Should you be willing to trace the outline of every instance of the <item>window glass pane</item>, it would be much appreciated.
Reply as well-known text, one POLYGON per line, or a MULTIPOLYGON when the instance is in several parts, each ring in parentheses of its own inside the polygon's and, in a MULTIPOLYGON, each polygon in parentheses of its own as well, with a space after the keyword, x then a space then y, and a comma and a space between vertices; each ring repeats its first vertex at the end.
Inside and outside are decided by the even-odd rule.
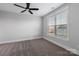
POLYGON ((67 11, 64 11, 62 12, 57 15, 56 14, 56 18, 57 22, 56 20, 56 25, 67 24, 67 11))
POLYGON ((48 22, 49 26, 51 25, 55 25, 55 17, 50 17, 48 22))
POLYGON ((55 33, 55 17, 50 17, 48 21, 48 32, 52 34, 51 35, 55 33))
POLYGON ((58 35, 65 36, 66 38, 67 34, 67 25, 65 24, 66 25, 63 24, 61 25, 57 25, 56 28, 56 34, 58 35))

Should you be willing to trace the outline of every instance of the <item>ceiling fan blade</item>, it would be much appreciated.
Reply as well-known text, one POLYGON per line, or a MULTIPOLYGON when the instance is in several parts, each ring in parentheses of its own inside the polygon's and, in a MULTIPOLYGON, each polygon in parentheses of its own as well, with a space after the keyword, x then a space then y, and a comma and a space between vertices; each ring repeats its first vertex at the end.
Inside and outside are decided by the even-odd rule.
POLYGON ((26 3, 27 5, 26 9, 29 9, 30 5, 30 3, 26 3))
POLYGON ((28 11, 32 14, 33 14, 30 10, 28 11))
POLYGON ((22 13, 26 11, 27 10, 23 10, 23 11, 20 12, 22 13))
POLYGON ((30 8, 30 10, 40 10, 37 8, 30 8))
POLYGON ((15 4, 14 3, 15 6, 25 9, 25 7, 15 4))

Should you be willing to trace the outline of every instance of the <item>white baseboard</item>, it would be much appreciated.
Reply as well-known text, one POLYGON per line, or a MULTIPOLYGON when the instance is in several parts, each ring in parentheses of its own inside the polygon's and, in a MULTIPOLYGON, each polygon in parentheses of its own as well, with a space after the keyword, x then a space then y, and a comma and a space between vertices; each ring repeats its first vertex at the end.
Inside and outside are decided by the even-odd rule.
POLYGON ((35 36, 31 37, 28 37, 16 39, 7 41, 1 41, 0 44, 9 43, 18 42, 28 40, 32 40, 42 38, 42 36, 35 36))
POLYGON ((70 51, 75 54, 79 55, 79 51, 76 49, 63 45, 54 41, 49 39, 50 38, 44 37, 43 38, 45 39, 61 47, 69 51, 70 51))

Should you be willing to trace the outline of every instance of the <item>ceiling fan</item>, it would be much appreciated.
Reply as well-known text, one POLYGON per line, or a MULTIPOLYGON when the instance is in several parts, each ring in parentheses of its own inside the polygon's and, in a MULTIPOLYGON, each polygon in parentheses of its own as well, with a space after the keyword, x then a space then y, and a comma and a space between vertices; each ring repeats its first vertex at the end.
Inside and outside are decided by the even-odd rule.
POLYGON ((36 10, 36 11, 40 9, 38 8, 30 8, 30 3, 26 3, 26 7, 21 6, 17 4, 13 4, 16 6, 24 9, 24 10, 20 12, 23 13, 28 9, 28 12, 31 14, 33 14, 32 10, 36 10))

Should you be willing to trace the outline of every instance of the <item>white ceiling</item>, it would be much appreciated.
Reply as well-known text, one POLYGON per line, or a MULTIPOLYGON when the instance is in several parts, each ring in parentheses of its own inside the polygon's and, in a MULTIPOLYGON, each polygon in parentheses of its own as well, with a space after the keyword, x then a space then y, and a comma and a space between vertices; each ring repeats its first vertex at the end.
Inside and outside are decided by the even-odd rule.
MULTIPOLYGON (((38 11, 31 11, 35 14, 32 15, 39 16, 43 16, 51 11, 55 9, 64 3, 31 3, 30 7, 34 8, 32 7, 36 8, 40 8, 39 9, 38 11)), ((8 11, 12 12, 19 13, 23 10, 25 9, 23 9, 13 5, 15 3, 0 3, 0 10, 8 11)), ((25 7, 27 5, 24 3, 17 3, 17 4, 25 7)), ((22 14, 29 14, 30 15, 30 13, 28 13, 27 11, 22 14)))

